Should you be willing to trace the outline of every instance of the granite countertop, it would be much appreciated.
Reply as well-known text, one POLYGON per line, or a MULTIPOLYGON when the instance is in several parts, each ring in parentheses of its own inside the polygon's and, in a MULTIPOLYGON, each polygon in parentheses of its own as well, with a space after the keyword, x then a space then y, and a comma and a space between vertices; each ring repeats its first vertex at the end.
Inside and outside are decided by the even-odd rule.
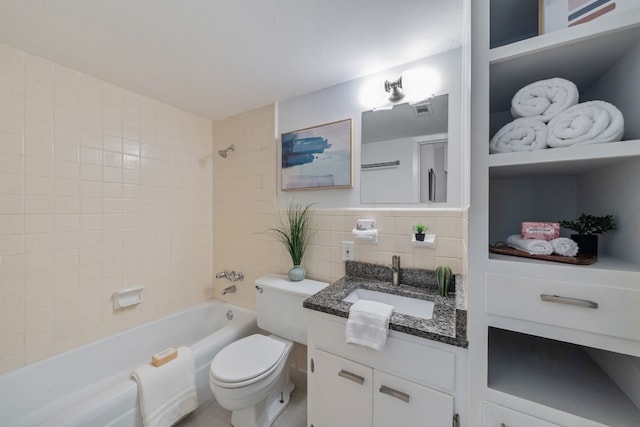
POLYGON ((351 303, 341 301, 354 290, 358 288, 378 291, 420 299, 434 301, 433 317, 427 320, 394 312, 390 320, 389 328, 392 330, 464 348, 468 347, 466 328, 467 313, 461 275, 456 275, 448 297, 438 296, 434 272, 429 270, 413 269, 401 269, 400 286, 393 286, 391 282, 391 268, 384 266, 353 261, 347 262, 346 271, 347 275, 304 301, 303 306, 309 309, 341 317, 348 318, 351 303))

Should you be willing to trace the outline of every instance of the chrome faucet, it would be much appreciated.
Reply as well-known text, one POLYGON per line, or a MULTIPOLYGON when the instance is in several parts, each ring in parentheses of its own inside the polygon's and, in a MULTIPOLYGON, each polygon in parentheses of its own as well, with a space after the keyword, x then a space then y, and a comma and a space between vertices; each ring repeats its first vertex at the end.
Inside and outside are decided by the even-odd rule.
POLYGON ((400 256, 396 255, 392 255, 392 273, 393 283, 394 287, 399 285, 400 265, 400 256))
POLYGON ((228 293, 235 293, 236 291, 236 285, 232 285, 227 287, 222 290, 222 295, 226 295, 228 293))
POLYGON ((241 281, 244 280, 244 276, 242 272, 237 273, 234 271, 229 272, 225 270, 225 271, 215 274, 215 278, 219 279, 220 278, 225 278, 231 282, 241 281))

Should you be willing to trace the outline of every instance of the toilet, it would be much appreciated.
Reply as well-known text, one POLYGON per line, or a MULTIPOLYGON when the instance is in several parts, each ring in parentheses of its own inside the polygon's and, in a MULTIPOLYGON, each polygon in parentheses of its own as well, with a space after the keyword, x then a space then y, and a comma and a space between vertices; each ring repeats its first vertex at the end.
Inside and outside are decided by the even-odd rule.
POLYGON ((256 279, 256 313, 258 326, 270 335, 255 334, 238 340, 221 349, 211 362, 209 373, 210 385, 213 394, 220 406, 232 412, 231 422, 234 427, 267 427, 271 425, 287 405, 295 385, 290 381, 288 365, 294 342, 306 345, 306 321, 302 304, 305 299, 326 287, 327 283, 306 279, 299 282, 290 282, 286 276, 278 275, 271 275, 256 279))

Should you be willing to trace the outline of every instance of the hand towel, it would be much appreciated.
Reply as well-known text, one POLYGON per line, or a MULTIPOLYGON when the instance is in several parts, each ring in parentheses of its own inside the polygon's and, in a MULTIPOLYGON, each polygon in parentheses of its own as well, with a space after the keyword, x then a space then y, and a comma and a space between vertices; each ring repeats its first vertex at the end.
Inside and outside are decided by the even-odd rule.
POLYGON ((382 350, 386 344, 389 321, 394 310, 394 306, 380 302, 361 299, 352 304, 350 308, 349 315, 346 325, 346 342, 365 346, 377 350, 382 350))
POLYGON ((624 133, 624 119, 622 113, 612 104, 602 101, 590 101, 578 104, 557 115, 548 124, 549 131, 548 140, 548 145, 553 148, 570 146, 575 144, 600 143, 617 141, 621 140, 624 133))
POLYGON ((572 257, 577 255, 579 248, 576 242, 568 238, 563 237, 559 237, 550 241, 553 248, 553 252, 559 255, 572 257))
POLYGON ((159 367, 155 367, 150 364, 143 365, 134 370, 131 375, 138 384, 140 406, 144 427, 169 427, 186 415, 197 408, 198 404, 197 392, 195 386, 195 363, 189 347, 179 347, 177 358, 159 367))
POLYGON ((553 253, 553 248, 550 242, 544 240, 534 239, 523 239, 518 235, 512 235, 507 238, 507 245, 511 247, 528 253, 532 255, 549 255, 553 253))
POLYGON ((561 112, 578 103, 579 95, 578 90, 575 84, 568 80, 560 78, 553 78, 534 82, 520 89, 513 97, 511 111, 513 118, 527 117, 536 118, 546 123, 561 112))
POLYGON ((493 137, 490 141, 490 153, 502 153, 520 151, 531 151, 547 148, 547 127, 545 123, 535 118, 519 118, 502 127, 493 137))

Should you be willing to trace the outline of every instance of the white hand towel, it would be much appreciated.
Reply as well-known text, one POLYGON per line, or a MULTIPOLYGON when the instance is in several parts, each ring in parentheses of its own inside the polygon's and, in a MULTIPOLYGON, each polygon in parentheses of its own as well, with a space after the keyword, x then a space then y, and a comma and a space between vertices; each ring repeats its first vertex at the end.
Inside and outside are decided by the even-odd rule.
POLYGON ((549 131, 548 138, 548 145, 553 148, 570 146, 577 144, 606 143, 621 140, 624 133, 624 119, 622 113, 613 105, 603 101, 591 101, 578 104, 557 115, 548 124, 549 131))
POLYGON ((516 93, 512 99, 512 106, 511 111, 513 118, 526 117, 536 118, 546 123, 559 113, 578 103, 579 97, 578 89, 574 83, 568 80, 560 78, 553 78, 534 82, 522 88, 516 93))
POLYGON ((350 306, 349 317, 346 324, 346 342, 365 346, 377 350, 382 350, 386 344, 389 321, 394 310, 393 306, 384 303, 373 301, 360 299, 350 306))
POLYGON ((549 255, 553 253, 553 248, 550 242, 544 240, 534 239, 523 239, 518 235, 512 235, 507 238, 507 245, 511 247, 528 253, 532 255, 549 255))
POLYGON ((572 257, 577 255, 579 248, 576 242, 568 238, 561 237, 551 240, 550 242, 553 248, 554 253, 563 256, 567 256, 572 257))
POLYGON ((547 126, 544 122, 534 118, 519 118, 502 127, 493 137, 490 141, 490 153, 502 153, 520 151, 531 151, 547 148, 547 135, 548 131, 547 126))
POLYGON ((144 427, 168 427, 198 407, 197 392, 195 386, 195 363, 189 347, 179 347, 177 358, 159 367, 155 367, 150 364, 143 365, 134 370, 131 375, 138 383, 140 406, 144 427))

